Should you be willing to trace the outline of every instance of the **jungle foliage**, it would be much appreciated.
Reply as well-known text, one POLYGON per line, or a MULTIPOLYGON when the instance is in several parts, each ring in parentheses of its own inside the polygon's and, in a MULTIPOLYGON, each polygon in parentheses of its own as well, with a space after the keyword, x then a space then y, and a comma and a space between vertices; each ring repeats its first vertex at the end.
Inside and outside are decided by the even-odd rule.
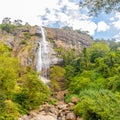
POLYGON ((83 117, 84 120, 119 120, 120 118, 120 113, 119 115, 120 109, 120 48, 120 44, 113 41, 95 41, 91 47, 89 48, 84 48, 82 52, 75 57, 73 53, 72 54, 73 51, 66 52, 64 58, 64 67, 66 71, 66 76, 65 74, 66 80, 66 86, 69 91, 69 95, 67 95, 66 99, 68 103, 68 101, 71 96, 74 95, 78 96, 80 100, 75 107, 74 110, 77 115, 83 117), (68 55, 70 57, 65 57, 68 55))
POLYGON ((49 96, 50 92, 47 86, 42 83, 38 77, 37 73, 31 68, 27 67, 21 67, 19 61, 16 57, 13 57, 11 53, 12 51, 13 50, 6 45, 0 42, 0 120, 17 120, 20 114, 27 113, 28 110, 31 110, 37 108, 45 101, 46 101, 49 96))

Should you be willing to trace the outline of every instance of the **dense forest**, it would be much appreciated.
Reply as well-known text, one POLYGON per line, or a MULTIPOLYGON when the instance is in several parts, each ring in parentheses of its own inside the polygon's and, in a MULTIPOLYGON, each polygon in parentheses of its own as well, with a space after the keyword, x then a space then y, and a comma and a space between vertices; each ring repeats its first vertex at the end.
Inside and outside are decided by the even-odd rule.
MULTIPOLYGON (((78 54, 75 54, 74 50, 63 52, 62 50, 62 54, 64 59, 64 65, 62 69, 60 70, 57 66, 53 68, 51 74, 53 78, 56 78, 56 75, 60 76, 60 73, 63 79, 63 73, 66 84, 66 89, 68 89, 69 93, 70 94, 67 94, 65 98, 68 104, 73 96, 80 99, 76 106, 74 107, 74 111, 78 116, 82 116, 84 120, 119 120, 120 118, 119 112, 120 110, 120 58, 120 43, 116 43, 113 39, 113 41, 108 40, 96 40, 90 48, 84 48, 83 51, 78 54), (59 71, 58 73, 54 75, 55 71, 59 71), (65 74, 64 74, 64 70, 66 71, 65 74)), ((58 87, 55 83, 54 88, 56 85, 56 89, 58 89, 58 87)))
POLYGON ((120 118, 119 111, 120 113, 120 78, 119 74, 120 70, 120 43, 117 43, 113 41, 108 41, 100 40, 102 41, 97 40, 96 42, 95 40, 91 48, 84 48, 82 52, 79 55, 75 56, 75 54, 68 52, 64 54, 64 67, 66 71, 65 77, 66 79, 66 86, 69 91, 69 95, 66 96, 66 101, 69 102, 71 97, 75 96, 81 99, 79 101, 77 104, 74 108, 74 112, 78 115, 83 117, 84 119, 85 120, 119 120, 120 118))
MULTIPOLYGON (((36 73, 34 69, 28 66, 21 66, 19 61, 17 57, 12 54, 12 48, 6 45, 2 42, 0 42, 0 120, 16 120, 22 114, 27 114, 29 110, 37 109, 40 105, 47 101, 50 96, 51 92, 58 91, 61 89, 57 81, 61 80, 65 81, 65 87, 68 91, 68 93, 65 97, 65 102, 69 103, 72 96, 79 98, 79 101, 74 108, 74 111, 76 115, 81 117, 85 120, 120 120, 120 58, 120 43, 113 40, 95 40, 90 48, 85 48, 79 52, 74 49, 70 50, 65 50, 62 48, 56 48, 61 55, 63 59, 63 64, 60 66, 55 66, 51 67, 50 72, 51 86, 50 88, 46 85, 41 82, 38 73, 36 73)), ((7 32, 11 32, 14 26, 8 26, 0 25, 1 29, 7 32)))

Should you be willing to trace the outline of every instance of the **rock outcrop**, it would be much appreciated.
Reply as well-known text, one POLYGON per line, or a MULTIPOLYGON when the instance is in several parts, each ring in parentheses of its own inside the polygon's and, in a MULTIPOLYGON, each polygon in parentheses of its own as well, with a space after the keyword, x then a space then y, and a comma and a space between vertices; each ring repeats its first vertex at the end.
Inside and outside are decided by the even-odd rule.
POLYGON ((13 56, 19 57, 17 58, 19 59, 22 66, 33 66, 34 68, 35 62, 35 58, 37 50, 37 41, 41 38, 41 34, 38 34, 37 29, 37 27, 33 27, 29 26, 30 27, 22 26, 18 27, 16 26, 13 31, 12 31, 9 33, 3 30, 0 30, 0 41, 8 45, 12 49, 13 53, 12 52, 13 56))
POLYGON ((45 28, 47 33, 47 37, 50 41, 56 45, 55 47, 62 47, 68 49, 74 49, 80 51, 85 47, 90 47, 92 43, 92 39, 89 35, 81 33, 76 32, 78 31, 68 30, 53 28, 45 28))
MULTIPOLYGON (((1 41, 10 46, 13 50, 13 55, 18 57, 20 61, 21 65, 26 66, 31 66, 35 68, 36 60, 37 58, 38 42, 42 37, 41 32, 38 26, 16 26, 13 30, 13 31, 9 33, 1 29, 0 30, 0 41, 1 41)), ((48 40, 52 49, 51 50, 51 60, 52 65, 57 64, 61 64, 62 62, 62 58, 59 57, 54 49, 58 47, 61 47, 65 49, 75 49, 79 51, 80 51, 85 47, 90 47, 92 42, 92 38, 87 35, 81 34, 71 30, 58 29, 52 28, 46 28, 45 26, 47 40, 48 40)))

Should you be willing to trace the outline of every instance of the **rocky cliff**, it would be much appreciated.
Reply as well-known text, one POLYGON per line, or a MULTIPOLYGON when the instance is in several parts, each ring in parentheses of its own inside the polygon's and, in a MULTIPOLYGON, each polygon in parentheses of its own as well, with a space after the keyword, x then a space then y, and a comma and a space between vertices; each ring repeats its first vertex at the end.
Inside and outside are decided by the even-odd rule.
MULTIPOLYGON (((17 56, 19 58, 21 65, 26 66, 31 66, 35 68, 36 60, 37 58, 38 42, 39 41, 42 39, 40 28, 37 26, 15 26, 13 30, 9 32, 5 30, 1 29, 0 30, 0 41, 1 41, 10 46, 13 50, 13 56, 17 56)), ((46 35, 47 39, 49 42, 52 49, 51 52, 52 52, 51 55, 53 62, 51 62, 56 64, 60 59, 57 59, 57 57, 56 53, 54 49, 58 47, 61 47, 65 49, 74 49, 78 51, 80 51, 85 47, 90 47, 92 43, 92 38, 87 35, 81 34, 77 32, 71 30, 57 29, 53 28, 49 28, 45 27, 46 35)))
POLYGON ((92 39, 89 35, 81 33, 76 32, 78 31, 68 30, 63 29, 51 28, 45 28, 47 32, 47 36, 48 40, 49 40, 54 43, 56 43, 54 44, 58 47, 62 47, 68 49, 74 49, 78 51, 80 51, 85 47, 90 47, 92 43, 92 39))

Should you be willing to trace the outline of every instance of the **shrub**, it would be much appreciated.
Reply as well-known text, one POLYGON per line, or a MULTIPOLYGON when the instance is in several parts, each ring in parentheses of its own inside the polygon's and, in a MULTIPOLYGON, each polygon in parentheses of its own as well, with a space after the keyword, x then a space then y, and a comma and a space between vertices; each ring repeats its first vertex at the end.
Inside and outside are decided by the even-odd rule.
POLYGON ((74 110, 76 114, 83 117, 84 119, 85 120, 119 120, 120 118, 120 103, 119 98, 120 100, 120 94, 117 95, 107 90, 97 90, 99 91, 91 90, 86 90, 82 92, 81 91, 80 98, 80 102, 75 106, 74 110))
POLYGON ((12 33, 14 31, 15 27, 14 25, 8 24, 1 24, 0 27, 1 29, 9 33, 12 33))
POLYGON ((36 72, 31 70, 31 71, 28 72, 27 75, 25 75, 23 79, 24 79, 24 84, 23 82, 22 90, 18 93, 15 95, 15 102, 19 103, 23 108, 24 109, 29 110, 37 108, 45 101, 48 99, 50 93, 48 87, 41 82, 36 73, 36 72))
POLYGON ((63 82, 65 78, 65 73, 66 73, 65 69, 59 66, 54 66, 50 69, 50 73, 51 85, 52 83, 51 87, 53 91, 56 90, 60 90, 61 89, 59 83, 59 82, 63 82))
POLYGON ((75 94, 69 94, 65 96, 65 102, 68 103, 72 101, 70 100, 74 97, 75 98, 79 98, 79 96, 75 94))
POLYGON ((27 41, 23 39, 22 39, 20 43, 20 44, 25 45, 27 45, 27 41))
POLYGON ((25 32, 24 34, 26 39, 30 39, 31 37, 30 33, 29 32, 25 32))

